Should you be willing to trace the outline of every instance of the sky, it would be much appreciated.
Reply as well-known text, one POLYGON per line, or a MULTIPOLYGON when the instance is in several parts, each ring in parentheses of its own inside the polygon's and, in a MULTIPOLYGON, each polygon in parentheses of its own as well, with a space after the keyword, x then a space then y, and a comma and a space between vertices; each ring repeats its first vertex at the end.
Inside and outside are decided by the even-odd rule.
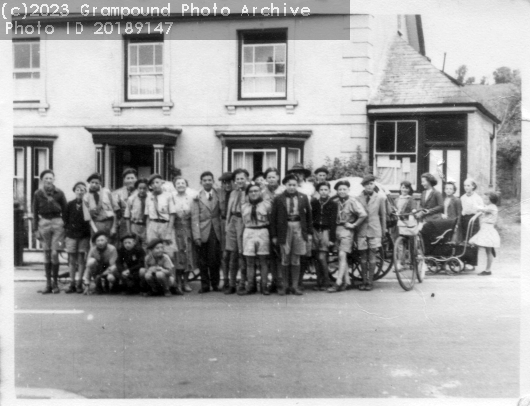
POLYGON ((490 84, 494 83, 492 72, 497 68, 503 66, 522 70, 530 57, 530 50, 527 46, 528 42, 528 28, 530 24, 530 2, 523 0, 503 0, 501 1, 485 1, 483 7, 470 7, 458 1, 452 1, 453 9, 421 13, 426 49, 426 54, 437 68, 442 69, 445 51, 446 55, 445 72, 454 77, 456 69, 461 65, 465 64, 468 69, 467 77, 474 76, 478 84, 482 76, 486 76, 490 84))

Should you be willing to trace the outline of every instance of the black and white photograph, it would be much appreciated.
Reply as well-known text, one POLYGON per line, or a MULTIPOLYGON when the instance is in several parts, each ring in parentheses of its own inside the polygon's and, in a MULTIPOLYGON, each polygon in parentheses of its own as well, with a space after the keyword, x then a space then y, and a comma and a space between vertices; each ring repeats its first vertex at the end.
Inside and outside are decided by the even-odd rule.
POLYGON ((522 96, 530 71, 530 0, 396 1, 283 0, 116 1, 88 0, 61 4, 1 3, 0 102, 2 213, 0 220, 1 404, 101 401, 139 404, 161 400, 196 404, 280 402, 287 404, 397 404, 530 405, 530 318, 528 237, 529 159, 523 135, 530 117, 522 96))

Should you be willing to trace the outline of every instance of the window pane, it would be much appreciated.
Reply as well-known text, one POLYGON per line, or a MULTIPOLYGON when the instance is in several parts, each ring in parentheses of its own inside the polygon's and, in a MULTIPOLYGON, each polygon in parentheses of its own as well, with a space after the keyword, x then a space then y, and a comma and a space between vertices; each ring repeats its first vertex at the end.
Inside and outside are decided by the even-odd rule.
POLYGON ((275 64, 275 73, 278 74, 285 74, 285 64, 275 64))
POLYGON ((233 152, 232 170, 231 168, 232 171, 243 166, 244 158, 244 152, 236 151, 233 152))
POLYGON ((163 93, 163 76, 161 75, 157 75, 156 78, 156 94, 158 95, 162 95, 163 93))
POLYGON ((30 72, 17 72, 13 74, 13 75, 15 79, 31 79, 33 76, 34 75, 30 72))
POLYGON ((139 77, 137 76, 129 76, 130 94, 133 95, 138 95, 139 93, 139 77))
POLYGON ((376 122, 376 153, 385 152, 395 152, 395 122, 376 122))
POLYGON ((447 180, 452 180, 456 182, 457 191, 455 193, 456 196, 459 196, 459 191, 461 175, 461 171, 460 167, 461 163, 461 150, 447 150, 447 166, 446 164, 447 172, 447 180))
POLYGON ((15 161, 14 176, 17 177, 23 177, 24 171, 24 150, 20 148, 16 148, 15 151, 15 157, 14 155, 15 161))
POLYGON ((138 46, 134 44, 131 44, 129 47, 129 62, 131 67, 139 65, 138 64, 138 46))
POLYGON ((286 92, 286 79, 281 77, 276 77, 278 78, 275 78, 276 87, 275 91, 277 92, 275 93, 282 93, 284 96, 286 92))
POLYGON ((13 45, 14 47, 14 69, 21 68, 31 68, 30 62, 31 54, 30 56, 31 48, 31 44, 27 43, 17 43, 13 45))
POLYGON ((398 122, 397 125, 398 134, 397 135, 397 148, 396 152, 416 152, 416 122, 398 122))
POLYGON ((156 44, 155 47, 155 64, 158 65, 162 65, 163 63, 163 48, 162 44, 156 44))
POLYGON ((449 141, 465 141, 467 122, 466 117, 452 116, 442 117, 438 116, 436 117, 432 117, 425 120, 425 134, 427 142, 432 141, 438 142, 449 141))
POLYGON ((293 167, 296 163, 300 162, 300 149, 292 148, 288 148, 287 163, 287 169, 289 169, 293 167))
POLYGON ((140 76, 140 94, 146 95, 153 94, 156 92, 156 78, 153 76, 140 76))
POLYGON ((34 176, 38 178, 40 174, 43 170, 48 169, 47 154, 47 149, 40 148, 36 148, 35 151, 35 171, 34 176))
POLYGON ((243 73, 243 75, 250 75, 254 74, 254 65, 252 64, 245 63, 243 67, 244 68, 243 73))
POLYGON ((243 78, 242 81, 242 95, 250 95, 254 93, 255 85, 255 78, 243 78))
POLYGON ((259 77, 255 78, 255 92, 258 93, 273 93, 275 89, 275 78, 273 77, 259 77))
POLYGON ((139 46, 139 65, 153 65, 154 57, 153 52, 154 54, 153 45, 149 45, 143 44, 139 46))
POLYGON ((32 56, 31 54, 32 60, 32 67, 35 68, 40 68, 40 44, 38 43, 33 43, 32 46, 32 56))
POLYGON ((256 63, 255 66, 255 74, 262 74, 260 75, 269 74, 273 74, 273 64, 271 63, 256 63))
POLYGON ((285 62, 286 58, 286 47, 283 43, 282 45, 276 45, 275 48, 275 62, 285 62))
POLYGON ((254 48, 249 46, 246 46, 244 47, 243 48, 244 62, 249 63, 249 62, 253 62, 253 52, 254 48))
POLYGON ((277 153, 276 151, 272 151, 270 152, 265 152, 265 157, 263 163, 262 171, 265 171, 267 168, 272 167, 277 167, 277 153))
POLYGON ((255 49, 255 62, 273 62, 273 54, 274 50, 273 46, 257 46, 255 49))

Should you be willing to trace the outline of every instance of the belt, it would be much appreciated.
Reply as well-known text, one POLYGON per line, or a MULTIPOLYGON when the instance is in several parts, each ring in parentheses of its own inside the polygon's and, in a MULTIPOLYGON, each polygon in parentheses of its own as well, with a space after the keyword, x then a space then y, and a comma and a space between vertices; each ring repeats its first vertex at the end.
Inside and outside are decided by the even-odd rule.
POLYGON ((241 219, 242 215, 240 212, 231 212, 231 215, 238 217, 240 217, 241 219))
POLYGON ((267 225, 265 225, 263 226, 249 227, 245 226, 246 229, 267 229, 270 227, 267 225))
POLYGON ((151 221, 159 223, 169 223, 169 220, 157 219, 150 219, 150 221, 151 221))
POLYGON ((144 222, 138 222, 132 221, 133 224, 138 225, 146 225, 146 223, 144 222))
POLYGON ((226 216, 221 216, 222 221, 223 220, 226 220, 226 216))
POLYGON ((300 216, 288 216, 288 222, 298 222, 302 219, 301 218, 300 216))
POLYGON ((330 227, 329 226, 319 225, 314 225, 313 228, 319 231, 330 230, 330 227))
POLYGON ((45 215, 39 214, 40 218, 48 220, 51 220, 55 218, 61 218, 61 216, 59 215, 50 215, 52 214, 45 215))

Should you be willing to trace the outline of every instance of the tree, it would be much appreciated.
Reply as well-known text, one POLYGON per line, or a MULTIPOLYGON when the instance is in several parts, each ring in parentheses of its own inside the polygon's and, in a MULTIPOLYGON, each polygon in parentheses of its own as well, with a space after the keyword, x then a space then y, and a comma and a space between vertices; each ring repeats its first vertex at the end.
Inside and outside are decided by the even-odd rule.
POLYGON ((480 81, 480 85, 488 85, 487 77, 485 76, 483 76, 480 81))
POLYGON ((470 77, 465 80, 465 85, 470 85, 474 83, 475 81, 475 77, 470 77))
POLYGON ((467 67, 466 65, 462 65, 455 71, 456 77, 456 81, 460 84, 464 84, 465 77, 467 73, 467 67))
MULTIPOLYGON (((515 78, 514 72, 518 72, 517 70, 513 72, 510 68, 504 66, 499 68, 498 68, 493 72, 493 76, 496 84, 509 83, 513 83, 515 78)), ((519 76, 518 73, 515 75, 519 76)))

